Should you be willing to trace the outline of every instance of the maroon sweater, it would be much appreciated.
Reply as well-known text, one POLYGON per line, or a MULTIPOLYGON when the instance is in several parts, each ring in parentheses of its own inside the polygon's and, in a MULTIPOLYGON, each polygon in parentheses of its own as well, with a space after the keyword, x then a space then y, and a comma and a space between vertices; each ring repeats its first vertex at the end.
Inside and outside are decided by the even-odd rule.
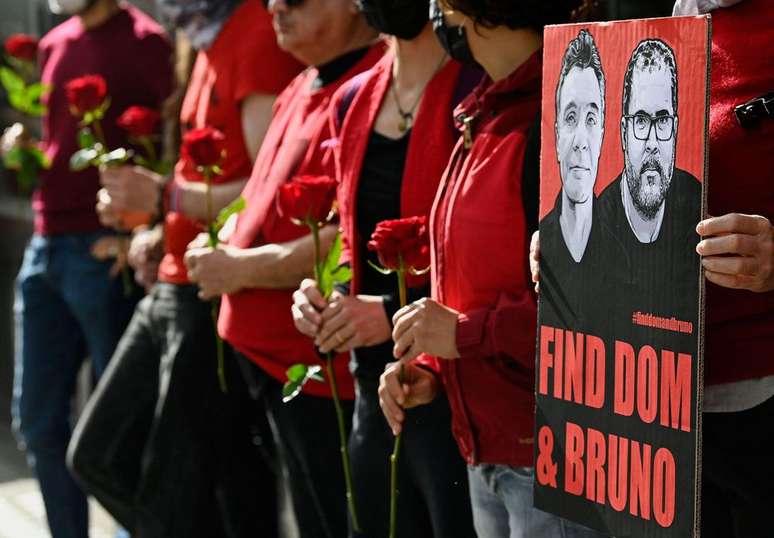
MULTIPOLYGON (((771 45, 774 25, 774 3, 769 0, 746 0, 734 7, 713 11, 711 106, 710 115, 709 214, 717 216, 732 212, 762 215, 774 221, 774 120, 764 120, 758 129, 743 130, 735 119, 734 106, 774 90, 774 49, 771 45)), ((707 283, 705 383, 714 384, 774 375, 772 352, 774 348, 774 292, 760 293, 727 289, 707 283)))
POLYGON ((53 235, 94 231, 101 228, 95 211, 96 195, 99 185, 98 173, 93 168, 79 173, 70 172, 69 159, 77 149, 78 120, 70 113, 64 87, 69 80, 89 74, 99 74, 105 78, 112 103, 102 123, 108 145, 112 148, 127 144, 125 133, 115 125, 117 117, 131 105, 142 105, 158 109, 171 91, 173 80, 172 49, 160 26, 138 9, 128 5, 99 27, 86 31, 78 17, 71 18, 55 28, 42 39, 40 57, 42 81, 53 89, 46 99, 48 113, 43 120, 43 141, 46 152, 52 163, 51 169, 41 175, 39 186, 33 196, 36 234, 53 235))

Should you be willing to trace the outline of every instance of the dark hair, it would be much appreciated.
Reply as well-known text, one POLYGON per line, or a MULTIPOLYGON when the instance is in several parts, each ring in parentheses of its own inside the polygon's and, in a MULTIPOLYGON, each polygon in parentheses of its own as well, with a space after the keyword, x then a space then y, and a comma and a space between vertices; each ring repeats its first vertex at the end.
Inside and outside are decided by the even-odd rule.
POLYGON ((658 39, 647 39, 640 42, 634 51, 627 67, 624 79, 622 111, 624 115, 628 114, 628 110, 631 98, 631 88, 633 75, 635 68, 641 72, 648 70, 660 69, 665 67, 670 70, 672 89, 672 101, 674 113, 677 114, 678 100, 678 88, 676 60, 673 50, 664 42, 658 39))
POLYGON ((556 116, 559 117, 560 93, 567 75, 572 69, 576 67, 582 70, 588 68, 592 69, 598 81, 600 89, 601 97, 602 114, 604 115, 605 105, 605 76, 602 67, 599 51, 591 34, 586 29, 582 29, 579 33, 569 44, 563 57, 559 80, 557 85, 556 94, 556 116))
POLYGON ((565 23, 570 21, 574 11, 582 4, 581 0, 444 0, 445 5, 454 10, 459 11, 471 18, 475 23, 488 28, 499 26, 505 26, 511 29, 532 29, 542 33, 544 25, 565 23))

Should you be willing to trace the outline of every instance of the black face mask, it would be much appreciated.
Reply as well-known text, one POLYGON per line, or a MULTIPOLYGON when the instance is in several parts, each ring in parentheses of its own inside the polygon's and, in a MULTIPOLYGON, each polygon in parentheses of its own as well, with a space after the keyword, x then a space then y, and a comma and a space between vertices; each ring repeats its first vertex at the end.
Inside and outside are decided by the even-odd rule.
POLYGON ((359 0, 359 6, 369 25, 380 32, 405 40, 413 40, 420 34, 429 21, 427 1, 418 0, 359 0))
POLYGON ((432 23, 434 31, 442 46, 446 51, 450 57, 461 63, 471 65, 478 65, 473 55, 468 42, 465 28, 462 26, 451 27, 446 25, 442 10, 438 5, 437 0, 430 0, 430 19, 432 23))

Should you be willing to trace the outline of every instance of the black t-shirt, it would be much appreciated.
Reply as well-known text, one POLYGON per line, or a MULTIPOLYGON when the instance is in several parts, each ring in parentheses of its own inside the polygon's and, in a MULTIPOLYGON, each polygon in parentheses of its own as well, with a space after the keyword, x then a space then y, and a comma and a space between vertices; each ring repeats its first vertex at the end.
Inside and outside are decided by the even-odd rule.
POLYGON ((540 296, 539 311, 541 324, 576 331, 586 331, 603 323, 607 316, 604 305, 608 298, 608 287, 610 280, 611 260, 618 258, 621 247, 599 217, 600 208, 597 199, 593 201, 591 230, 586 248, 580 261, 576 262, 568 250, 561 230, 560 219, 562 204, 561 192, 554 208, 541 222, 540 249, 540 296))
MULTIPOLYGON (((370 136, 356 196, 355 211, 356 228, 359 245, 361 274, 359 294, 368 295, 384 295, 386 315, 390 318, 398 308, 397 278, 395 274, 383 275, 369 265, 368 261, 379 266, 378 255, 367 248, 367 244, 378 223, 384 220, 401 218, 401 194, 405 164, 411 132, 398 139, 392 139, 373 131, 370 136)), ((377 346, 358 348, 352 352, 353 374, 361 381, 377 382, 386 364, 394 360, 392 354, 393 342, 390 340, 377 346)), ((429 295, 429 287, 418 289, 409 289, 409 302, 429 295)))
POLYGON ((679 320, 688 321, 695 319, 699 304, 697 286, 689 284, 700 281, 699 257, 695 250, 699 240, 695 225, 701 220, 701 183, 687 172, 675 168, 670 187, 666 195, 663 219, 657 240, 650 243, 641 243, 634 234, 627 219, 621 196, 622 180, 621 175, 599 196, 600 216, 625 248, 622 259, 616 261, 616 282, 624 287, 631 311, 621 313, 631 324, 631 316, 637 311, 665 318, 675 317, 679 320))

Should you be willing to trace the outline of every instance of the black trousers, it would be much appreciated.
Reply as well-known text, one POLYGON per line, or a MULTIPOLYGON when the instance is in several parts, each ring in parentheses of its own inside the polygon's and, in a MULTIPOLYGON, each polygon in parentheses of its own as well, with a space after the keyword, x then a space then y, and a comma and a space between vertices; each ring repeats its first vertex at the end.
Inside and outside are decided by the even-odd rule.
MULTIPOLYGON (((346 502, 346 489, 340 453, 337 421, 333 400, 301 394, 287 404, 282 402, 282 384, 267 374, 246 357, 239 355, 240 366, 257 406, 257 412, 265 410, 273 432, 291 494, 293 507, 301 538, 343 538, 347 536, 348 509, 346 502)), ((353 402, 342 401, 346 428, 350 428, 353 409, 353 402)))
POLYGON ((70 468, 85 487, 136 538, 201 538, 277 536, 276 478, 262 457, 260 425, 252 429, 248 426, 255 415, 246 388, 230 352, 227 357, 228 394, 221 393, 218 382, 215 343, 209 304, 197 300, 195 287, 160 284, 140 304, 106 371, 76 428, 69 451, 70 468))
MULTIPOLYGON (((440 394, 431 404, 407 410, 398 469, 398 498, 397 535, 403 538, 471 538, 476 536, 473 526, 466 465, 452 436, 450 408, 445 397, 440 394)), ((394 438, 381 410, 377 391, 378 380, 369 377, 356 379, 356 406, 349 446, 352 462, 354 487, 357 500, 362 533, 354 535, 359 538, 387 538, 389 531, 390 466, 389 458, 393 450, 394 438)))
POLYGON ((769 538, 774 536, 774 530, 770 517, 774 502, 774 397, 754 408, 737 413, 704 413, 703 418, 702 527, 702 538, 769 538))

